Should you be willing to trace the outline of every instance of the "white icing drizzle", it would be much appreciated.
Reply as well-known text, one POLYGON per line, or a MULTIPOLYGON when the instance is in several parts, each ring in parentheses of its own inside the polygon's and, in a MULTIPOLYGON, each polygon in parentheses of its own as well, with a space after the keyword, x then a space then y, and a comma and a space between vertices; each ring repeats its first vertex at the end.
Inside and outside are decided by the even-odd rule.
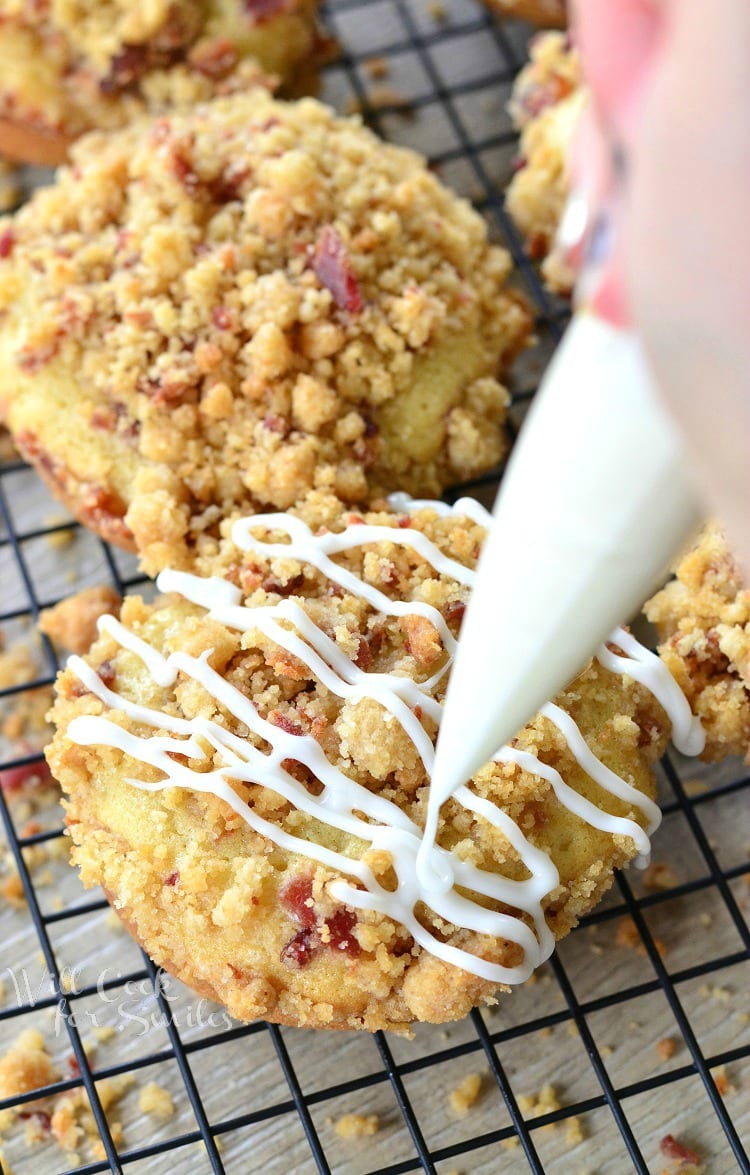
MULTIPOLYGON (((422 868, 425 846, 423 830, 394 803, 364 787, 327 760, 318 742, 309 734, 294 735, 263 718, 249 698, 209 666, 210 650, 197 658, 177 651, 166 657, 112 617, 102 617, 98 627, 138 658, 157 685, 173 686, 179 673, 198 683, 254 737, 241 738, 213 720, 179 718, 133 702, 110 689, 91 666, 75 655, 67 665, 108 709, 123 712, 149 732, 140 736, 101 716, 78 716, 69 724, 68 737, 80 745, 107 745, 164 774, 158 782, 128 781, 147 792, 176 786, 213 794, 226 802, 251 828, 287 852, 302 855, 344 876, 331 885, 333 895, 353 908, 379 911, 402 923, 421 947, 442 959, 497 984, 522 982, 552 951, 555 942, 544 917, 543 902, 560 882, 551 857, 530 843, 512 817, 465 785, 454 792, 453 800, 496 828, 517 854, 528 876, 520 881, 476 867, 434 843, 428 846, 428 869, 422 868), (262 784, 314 819, 356 839, 351 857, 290 833, 261 816, 235 793, 230 781, 262 784), (457 927, 519 944, 523 961, 512 967, 494 963, 435 937, 414 915, 418 902, 457 927), (362 859, 362 845, 389 852, 397 882, 395 890, 385 889, 362 859), (324 787, 316 797, 283 767, 287 758, 303 763, 324 787), (522 911, 527 917, 489 910, 470 894, 522 911), (193 765, 212 760, 211 770, 196 770, 193 765)), ((257 608, 243 606, 241 590, 223 579, 167 570, 156 581, 160 590, 178 592, 224 626, 243 633, 260 632, 306 664, 314 677, 335 695, 350 702, 373 698, 405 730, 430 777, 434 758, 433 744, 417 714, 425 714, 439 724, 442 707, 432 692, 449 666, 456 644, 440 612, 428 603, 395 601, 332 560, 333 555, 366 544, 393 543, 410 548, 441 574, 470 587, 475 573, 444 553, 422 533, 413 529, 352 523, 342 532, 315 534, 300 520, 282 513, 240 519, 233 527, 232 540, 241 550, 269 558, 281 557, 307 563, 385 616, 423 615, 439 630, 447 656, 444 665, 424 683, 396 673, 365 672, 355 665, 293 599, 257 608), (271 531, 286 533, 289 542, 272 542, 253 536, 271 531)), ((599 787, 643 815, 647 831, 634 819, 610 814, 566 784, 559 772, 530 753, 506 745, 494 757, 549 781, 559 802, 589 825, 612 835, 631 838, 640 854, 648 854, 649 836, 661 819, 657 806, 596 758, 569 714, 550 702, 540 711, 563 735, 575 760, 599 787)), ((702 746, 701 726, 663 664, 620 628, 611 637, 624 656, 603 647, 596 656, 604 667, 643 683, 662 704, 674 725, 676 745, 687 753, 698 753, 702 746)), ((411 514, 426 506, 442 516, 468 517, 486 527, 490 514, 473 499, 461 499, 453 506, 392 495, 391 507, 411 514)))

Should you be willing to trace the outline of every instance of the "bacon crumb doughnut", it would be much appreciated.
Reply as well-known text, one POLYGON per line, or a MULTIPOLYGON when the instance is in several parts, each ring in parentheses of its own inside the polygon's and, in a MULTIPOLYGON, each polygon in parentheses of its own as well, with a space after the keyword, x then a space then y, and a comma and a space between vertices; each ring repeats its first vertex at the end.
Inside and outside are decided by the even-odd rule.
POLYGON ((750 763, 750 589, 746 586, 723 533, 716 523, 711 523, 677 565, 674 579, 645 605, 646 617, 657 626, 660 639, 659 654, 701 719, 706 733, 705 759, 717 760, 731 754, 741 755, 750 763))
POLYGON ((567 26, 567 7, 566 0, 484 0, 488 7, 496 14, 502 17, 512 17, 525 20, 547 28, 561 28, 567 26))
POLYGON ((144 112, 185 107, 221 92, 264 80, 270 85, 279 81, 298 94, 309 84, 312 89, 324 42, 316 24, 317 0, 151 0, 147 5, 129 0, 59 0, 55 4, 0 0, 0 152, 16 160, 53 166, 65 161, 72 141, 89 130, 120 128, 144 112))
POLYGON ((569 192, 568 163, 575 130, 588 93, 582 82, 579 55, 564 33, 546 32, 534 37, 530 47, 530 61, 516 79, 509 107, 515 126, 521 133, 518 165, 506 193, 506 206, 525 239, 527 250, 532 258, 542 262, 542 273, 547 285, 557 293, 568 294, 574 277, 553 248, 556 234, 569 192))
POLYGON ((405 498, 366 514, 350 514, 332 498, 313 493, 296 512, 238 519, 196 573, 164 572, 156 585, 166 593, 152 605, 126 598, 119 622, 106 618, 88 658, 72 658, 58 680, 49 763, 67 795, 67 822, 84 884, 102 886, 126 925, 157 963, 243 1020, 261 1017, 296 1026, 405 1030, 412 1021, 444 1022, 464 1016, 473 1005, 493 1002, 498 989, 524 980, 612 884, 612 871, 648 848, 647 830, 658 824, 651 765, 663 749, 672 718, 675 740, 692 750, 697 731, 685 700, 660 661, 621 630, 567 690, 442 807, 436 846, 422 838, 435 736, 455 641, 489 514, 475 502, 415 503, 405 498), (434 888, 438 872, 453 884, 434 888))
POLYGON ((79 519, 104 537, 139 551, 148 572, 186 564, 207 531, 237 509, 287 508, 313 488, 332 488, 344 501, 360 502, 382 487, 431 493, 494 466, 504 453, 507 394, 496 378, 527 340, 531 323, 525 303, 504 285, 512 264, 506 251, 489 243, 483 218, 434 178, 416 153, 385 144, 353 118, 341 119, 313 99, 282 103, 260 89, 112 133, 84 137, 73 150, 73 165, 0 226, 0 408, 20 450, 79 519))

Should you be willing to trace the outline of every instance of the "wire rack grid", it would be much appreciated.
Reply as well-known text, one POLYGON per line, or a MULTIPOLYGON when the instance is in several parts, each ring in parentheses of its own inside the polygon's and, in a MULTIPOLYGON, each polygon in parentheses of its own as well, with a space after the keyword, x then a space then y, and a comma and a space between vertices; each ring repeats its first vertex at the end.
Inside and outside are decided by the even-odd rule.
MULTIPOLYGON (((259 1023, 241 1026, 164 975, 115 928, 104 897, 86 895, 64 860, 60 805, 18 803, 11 781, 42 763, 38 746, 2 764, 0 809, 6 842, 6 865, 19 873, 24 908, 0 908, 0 1055, 25 1028, 38 1028, 49 1044, 59 1078, 44 1088, 0 1100, 0 1111, 19 1106, 38 1136, 36 1143, 8 1136, 0 1160, 20 1175, 68 1172, 336 1172, 342 1175, 393 1175, 413 1171, 436 1173, 661 1171, 659 1141, 670 1133, 698 1147, 710 1172, 748 1171, 750 1017, 741 1000, 749 987, 748 850, 741 823, 750 779, 737 762, 707 771, 673 756, 660 765, 659 789, 666 823, 655 846, 658 870, 619 878, 611 895, 528 985, 456 1026, 418 1028, 414 1041, 346 1034, 330 1038, 259 1023), (45 1131, 56 1098, 83 1089, 99 1142, 79 1138, 76 1153, 65 1153, 45 1131), (377 1115, 380 1129, 366 1140, 341 1138, 335 1120, 350 1112, 377 1115), (172 1112, 162 1119, 144 1111, 137 1091, 151 1081, 170 1091, 172 1112), (450 1092, 473 1073, 480 1077, 480 1096, 464 1117, 450 1110, 450 1092), (124 1078, 137 1080, 122 1092, 113 1121, 111 1087, 124 1078)), ((494 235, 505 242, 538 313, 539 344, 515 378, 512 416, 517 425, 565 321, 565 307, 547 294, 503 209, 502 190, 511 172, 517 142, 504 109, 513 78, 524 61, 527 27, 495 23, 474 0, 331 0, 324 14, 343 51, 326 72, 323 94, 341 110, 357 108, 384 137, 423 149, 443 178, 484 210, 494 235)), ((109 581, 120 592, 150 589, 130 559, 81 530, 51 502, 31 471, 12 457, 0 467, 0 554, 3 585, 0 620, 7 641, 28 639, 41 610, 78 587, 109 581)), ((40 638, 36 673, 0 690, 5 703, 50 689, 58 664, 54 646, 40 638)), ((495 488, 495 477, 470 487, 481 496, 495 488)))

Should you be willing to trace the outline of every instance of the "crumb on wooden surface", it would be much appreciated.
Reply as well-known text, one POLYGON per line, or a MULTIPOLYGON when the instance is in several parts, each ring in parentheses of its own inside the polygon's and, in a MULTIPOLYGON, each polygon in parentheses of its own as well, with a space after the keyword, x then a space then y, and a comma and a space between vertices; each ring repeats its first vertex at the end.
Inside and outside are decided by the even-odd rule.
POLYGON ((577 1116, 573 1116, 565 1121, 565 1141, 567 1146, 571 1148, 579 1144, 585 1140, 586 1136, 581 1119, 577 1116))
POLYGON ((643 881, 644 887, 647 891, 658 892, 667 891, 679 886, 679 879, 671 866, 664 862, 652 862, 643 873, 643 881))
POLYGON ((369 76, 374 80, 381 79, 388 76, 389 70, 388 62, 385 58, 376 56, 369 59, 365 62, 365 68, 369 76))
MULTIPOLYGON (((647 955, 646 947, 640 935, 638 928, 630 915, 626 915, 618 919, 615 936, 615 945, 632 950, 643 956, 647 955)), ((668 949, 666 943, 661 939, 654 937, 653 942, 659 956, 664 957, 668 949)))
POLYGON ((141 1088, 138 1100, 139 1109, 144 1113, 152 1114, 157 1117, 165 1120, 173 1116, 175 1112, 174 1102, 169 1090, 155 1082, 149 1082, 141 1088))
POLYGON ((449 1102, 451 1110, 456 1114, 465 1115, 475 1103, 480 1095, 482 1083, 482 1076, 477 1073, 472 1073, 465 1076, 458 1086, 449 1093, 449 1102))
POLYGON ((679 1171, 681 1175, 687 1175, 688 1169, 691 1175, 699 1175, 703 1170, 702 1158, 698 1152, 681 1141, 672 1134, 668 1134, 661 1139, 659 1146, 661 1154, 673 1164, 678 1164, 671 1169, 679 1171))
POLYGON ((354 1139, 372 1136, 379 1130, 380 1123, 378 1115, 374 1114, 366 1115, 355 1113, 347 1113, 333 1121, 333 1127, 336 1134, 343 1139, 354 1139))
POLYGON ((698 993, 703 999, 709 999, 722 1004, 728 1004, 732 996, 732 989, 719 985, 706 984, 700 985, 698 993))
POLYGON ((94 1027, 94 1036, 99 1043, 108 1043, 117 1035, 117 1031, 112 1025, 103 1025, 94 1027))
POLYGON ((677 1048, 677 1041, 672 1037, 664 1037, 657 1042, 656 1048, 658 1056, 662 1060, 668 1060, 673 1056, 677 1048))
POLYGON ((736 1092, 736 1088, 732 1083, 730 1077, 727 1072, 725 1064, 715 1068, 710 1071, 715 1083, 717 1090, 722 1097, 730 1096, 736 1092))
MULTIPOLYGON (((518 1106, 525 1118, 533 1118, 557 1111, 562 1108, 555 1087, 547 1082, 536 1095, 519 1095, 518 1100, 518 1106)), ((549 1130, 555 1129, 556 1123, 549 1123, 542 1129, 549 1130)))
POLYGON ((53 528, 65 526, 65 529, 52 530, 44 536, 46 544, 54 550, 65 548, 72 544, 75 538, 75 531, 71 525, 72 521, 69 515, 56 513, 44 517, 43 524, 46 528, 53 528))
POLYGON ((42 1033, 36 1029, 30 1028, 22 1031, 11 1046, 0 1058, 0 1098, 9 1098, 34 1091, 52 1084, 60 1079, 60 1073, 48 1052, 42 1033))

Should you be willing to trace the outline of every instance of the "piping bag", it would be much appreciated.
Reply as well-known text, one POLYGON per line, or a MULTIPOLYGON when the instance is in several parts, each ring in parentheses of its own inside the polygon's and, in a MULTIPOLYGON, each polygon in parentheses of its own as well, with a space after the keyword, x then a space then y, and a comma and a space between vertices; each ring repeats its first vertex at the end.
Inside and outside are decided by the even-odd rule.
POLYGON ((435 871, 428 849, 434 841, 440 806, 580 671, 616 626, 633 614, 656 586, 703 516, 678 431, 662 404, 639 339, 629 328, 611 323, 590 307, 597 305, 590 278, 584 282, 591 300, 577 310, 547 370, 516 443, 494 505, 492 523, 479 561, 476 583, 465 614, 444 707, 430 788, 420 872, 435 871))

